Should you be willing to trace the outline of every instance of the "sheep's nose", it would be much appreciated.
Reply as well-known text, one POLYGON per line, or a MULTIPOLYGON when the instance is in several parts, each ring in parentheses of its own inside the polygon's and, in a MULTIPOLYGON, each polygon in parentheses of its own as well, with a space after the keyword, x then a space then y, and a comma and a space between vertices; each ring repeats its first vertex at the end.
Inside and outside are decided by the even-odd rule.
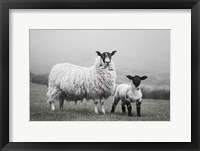
POLYGON ((110 59, 109 58, 105 58, 105 62, 108 63, 110 63, 110 59))

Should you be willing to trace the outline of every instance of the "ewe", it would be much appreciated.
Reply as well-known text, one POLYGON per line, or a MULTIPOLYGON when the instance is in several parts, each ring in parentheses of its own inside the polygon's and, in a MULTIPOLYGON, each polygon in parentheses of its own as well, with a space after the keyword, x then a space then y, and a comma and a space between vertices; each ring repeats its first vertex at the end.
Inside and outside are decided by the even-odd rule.
POLYGON ((101 53, 97 50, 96 52, 98 56, 95 61, 94 65, 90 67, 84 67, 71 64, 65 63, 56 64, 52 69, 49 76, 48 89, 47 95, 48 97, 48 104, 50 102, 51 110, 55 110, 54 101, 55 99, 59 100, 60 104, 60 109, 64 109, 63 108, 64 99, 68 101, 76 101, 85 99, 88 100, 93 100, 95 105, 95 113, 99 114, 98 113, 97 104, 98 106, 98 100, 100 100, 101 109, 102 113, 105 113, 104 107, 104 103, 103 99, 106 99, 113 94, 114 88, 115 90, 116 74, 114 64, 111 60, 112 56, 114 55, 116 51, 114 51, 111 53, 107 52, 101 53))

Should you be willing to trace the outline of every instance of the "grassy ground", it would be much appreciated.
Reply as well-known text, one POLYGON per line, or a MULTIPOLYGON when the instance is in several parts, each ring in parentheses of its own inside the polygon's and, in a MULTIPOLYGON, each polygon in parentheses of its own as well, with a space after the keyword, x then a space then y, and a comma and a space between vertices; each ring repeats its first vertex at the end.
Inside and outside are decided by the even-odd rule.
POLYGON ((134 117, 128 117, 128 116, 121 113, 121 107, 120 102, 118 105, 116 109, 116 113, 112 114, 110 113, 112 102, 112 97, 105 101, 105 108, 106 114, 104 115, 101 114, 97 115, 94 112, 94 110, 93 101, 83 101, 83 103, 79 102, 77 102, 76 106, 74 102, 69 102, 65 101, 64 104, 64 110, 62 111, 61 112, 58 108, 58 103, 56 100, 56 110, 54 111, 50 111, 50 106, 47 102, 46 91, 47 93, 47 86, 45 85, 35 84, 31 83, 30 86, 30 120, 33 121, 119 121, 117 120, 124 121, 169 121, 170 119, 170 101, 168 100, 161 100, 143 99, 142 106, 142 116, 137 118, 136 113, 135 103, 132 104, 133 110, 132 108, 133 116, 134 117))

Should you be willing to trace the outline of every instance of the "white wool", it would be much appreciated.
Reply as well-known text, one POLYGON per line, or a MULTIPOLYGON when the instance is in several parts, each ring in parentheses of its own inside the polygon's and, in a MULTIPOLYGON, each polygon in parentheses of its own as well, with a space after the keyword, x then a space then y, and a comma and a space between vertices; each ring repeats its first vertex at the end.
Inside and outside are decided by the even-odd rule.
POLYGON ((132 102, 139 100, 141 101, 142 97, 142 93, 140 88, 138 86, 137 88, 132 85, 125 84, 121 84, 117 86, 114 96, 116 98, 124 100, 128 100, 132 102))
POLYGON ((49 98, 54 99, 60 95, 64 96, 66 100, 71 101, 83 100, 84 98, 87 100, 92 99, 94 100, 99 99, 99 100, 103 99, 107 99, 113 93, 115 86, 116 78, 116 74, 113 61, 109 65, 109 66, 103 63, 102 59, 99 57, 97 57, 93 66, 89 67, 84 67, 71 64, 67 63, 64 63, 56 64, 52 69, 49 76, 49 81, 48 85, 49 85, 47 94, 49 98))

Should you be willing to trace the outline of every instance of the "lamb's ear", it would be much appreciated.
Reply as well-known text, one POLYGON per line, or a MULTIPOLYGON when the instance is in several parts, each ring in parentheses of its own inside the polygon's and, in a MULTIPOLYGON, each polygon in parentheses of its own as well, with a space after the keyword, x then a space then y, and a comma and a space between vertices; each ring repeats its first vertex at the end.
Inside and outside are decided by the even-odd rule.
POLYGON ((132 80, 133 77, 131 75, 127 75, 127 78, 131 80, 132 80))
POLYGON ((113 56, 117 51, 115 49, 113 52, 112 50, 111 56, 113 56))
POLYGON ((96 51, 97 55, 101 57, 103 55, 98 51, 96 51))
POLYGON ((141 80, 145 80, 147 77, 148 76, 144 76, 140 77, 141 80))

